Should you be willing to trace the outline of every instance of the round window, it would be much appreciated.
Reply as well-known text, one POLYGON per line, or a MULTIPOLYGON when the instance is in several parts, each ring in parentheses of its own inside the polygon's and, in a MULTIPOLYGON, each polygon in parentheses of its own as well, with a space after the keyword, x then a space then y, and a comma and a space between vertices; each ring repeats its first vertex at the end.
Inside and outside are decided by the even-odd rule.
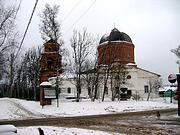
POLYGON ((129 75, 128 74, 127 79, 131 79, 131 75, 129 75))

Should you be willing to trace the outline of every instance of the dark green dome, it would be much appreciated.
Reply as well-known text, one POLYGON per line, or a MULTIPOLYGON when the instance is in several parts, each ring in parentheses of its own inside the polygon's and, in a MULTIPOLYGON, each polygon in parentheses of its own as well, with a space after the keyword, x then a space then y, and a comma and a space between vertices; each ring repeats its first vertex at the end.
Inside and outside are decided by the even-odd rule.
POLYGON ((118 29, 114 28, 109 35, 106 34, 102 36, 101 41, 100 39, 100 44, 107 41, 124 41, 132 43, 132 41, 130 37, 125 33, 124 32, 120 32, 118 29))

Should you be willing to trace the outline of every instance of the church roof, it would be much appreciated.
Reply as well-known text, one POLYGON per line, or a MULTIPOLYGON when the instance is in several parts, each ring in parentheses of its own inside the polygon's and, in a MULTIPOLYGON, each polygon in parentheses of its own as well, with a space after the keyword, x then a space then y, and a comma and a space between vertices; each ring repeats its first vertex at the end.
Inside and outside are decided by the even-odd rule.
POLYGON ((117 28, 113 28, 115 29, 112 29, 109 35, 107 34, 103 35, 101 39, 100 40, 100 44, 107 41, 124 41, 132 43, 132 41, 130 37, 125 33, 124 32, 120 32, 117 28))

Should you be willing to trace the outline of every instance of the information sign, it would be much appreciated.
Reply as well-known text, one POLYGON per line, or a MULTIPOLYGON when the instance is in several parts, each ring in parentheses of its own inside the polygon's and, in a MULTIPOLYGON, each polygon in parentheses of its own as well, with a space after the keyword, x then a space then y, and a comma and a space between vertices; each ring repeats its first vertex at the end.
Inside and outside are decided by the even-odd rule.
POLYGON ((44 88, 44 98, 55 99, 56 97, 56 90, 55 90, 52 88, 44 88))

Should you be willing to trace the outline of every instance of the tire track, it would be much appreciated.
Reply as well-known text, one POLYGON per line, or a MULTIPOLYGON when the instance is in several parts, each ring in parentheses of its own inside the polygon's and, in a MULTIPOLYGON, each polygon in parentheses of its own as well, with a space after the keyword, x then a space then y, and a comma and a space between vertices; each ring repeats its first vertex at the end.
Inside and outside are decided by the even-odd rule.
MULTIPOLYGON (((160 121, 159 120, 156 115, 157 111, 157 110, 150 111, 132 112, 113 114, 95 115, 87 116, 67 117, 63 117, 45 118, 20 120, 6 121, 0 121, 0 125, 3 124, 12 124, 16 126, 46 126, 52 126, 67 127, 71 127, 88 129, 105 131, 110 132, 120 133, 138 135, 140 134, 147 135, 151 134, 156 135, 170 135, 168 134, 175 135, 175 134, 180 132, 171 130, 171 127, 168 128, 168 124, 166 127, 162 124, 164 123, 157 123, 161 125, 162 126, 156 126, 156 123, 160 121)), ((176 113, 177 109, 162 109, 164 110, 159 110, 161 114, 165 116, 174 113, 172 114, 176 113)), ((180 129, 180 125, 175 125, 178 126, 180 129)))

